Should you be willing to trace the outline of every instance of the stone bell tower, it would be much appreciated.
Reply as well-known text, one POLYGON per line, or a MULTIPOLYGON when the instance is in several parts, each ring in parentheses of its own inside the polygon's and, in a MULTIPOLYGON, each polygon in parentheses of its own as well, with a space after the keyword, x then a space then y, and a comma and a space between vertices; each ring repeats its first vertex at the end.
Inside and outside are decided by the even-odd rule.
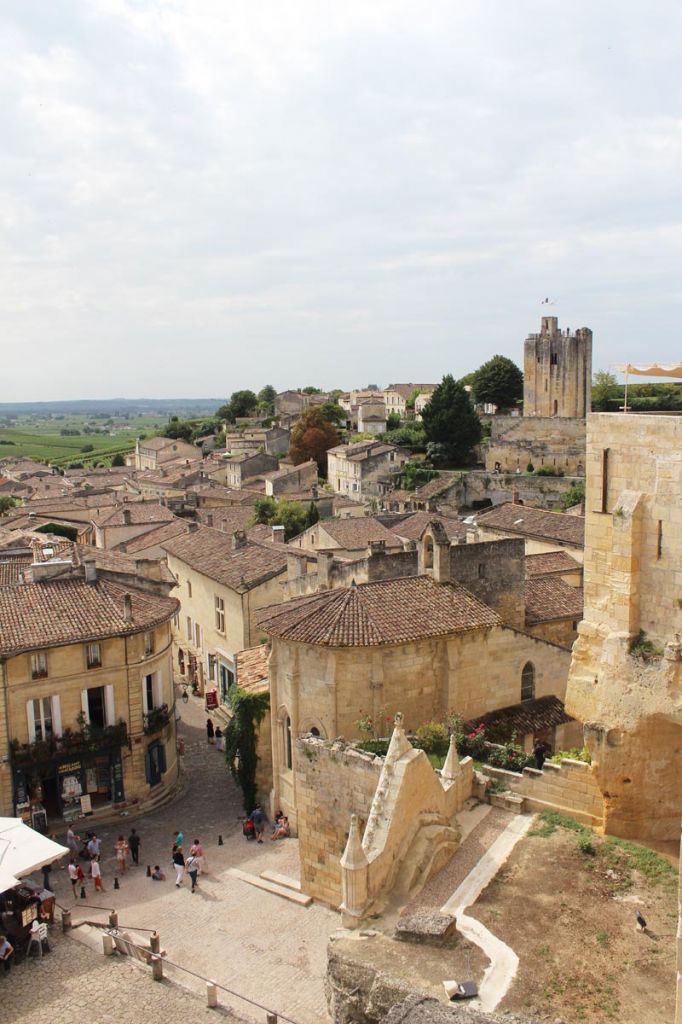
POLYGON ((587 328, 579 328, 572 334, 569 329, 559 330, 557 316, 542 317, 540 334, 528 334, 524 346, 524 416, 584 418, 591 408, 592 350, 592 331, 587 328))

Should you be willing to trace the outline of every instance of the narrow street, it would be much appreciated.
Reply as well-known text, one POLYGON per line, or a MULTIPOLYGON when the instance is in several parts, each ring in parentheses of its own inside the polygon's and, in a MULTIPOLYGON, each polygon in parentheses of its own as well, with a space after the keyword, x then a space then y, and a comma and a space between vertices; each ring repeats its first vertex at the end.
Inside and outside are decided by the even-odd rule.
MULTIPOLYGON (((106 893, 95 895, 91 881, 86 884, 87 899, 74 901, 66 870, 54 869, 51 881, 60 903, 74 906, 74 923, 83 920, 106 920, 109 907, 118 910, 121 927, 157 929, 169 959, 303 1024, 317 1024, 327 1018, 323 986, 328 935, 341 923, 337 914, 317 905, 304 908, 230 876, 231 867, 258 876, 266 867, 288 877, 299 878, 297 840, 270 842, 268 827, 263 845, 246 842, 241 832, 242 798, 225 765, 224 754, 206 743, 204 701, 191 696, 188 705, 178 702, 179 736, 185 740, 184 793, 173 803, 137 820, 127 816, 97 832, 102 841, 102 870, 106 893), (191 895, 188 877, 182 889, 176 889, 170 858, 174 830, 183 830, 185 855, 195 837, 203 843, 208 867, 196 893, 191 895), (114 846, 118 833, 128 836, 133 826, 141 836, 140 867, 129 868, 120 879, 120 890, 113 889, 116 865, 114 846), (158 883, 146 876, 147 865, 161 865, 167 880, 158 883), (221 834, 225 845, 217 845, 221 834)), ((169 968, 168 977, 204 995, 204 982, 169 968)), ((230 1003, 236 1013, 262 1021, 264 1014, 238 999, 230 1003)), ((84 819, 77 826, 84 832, 91 827, 84 819)))

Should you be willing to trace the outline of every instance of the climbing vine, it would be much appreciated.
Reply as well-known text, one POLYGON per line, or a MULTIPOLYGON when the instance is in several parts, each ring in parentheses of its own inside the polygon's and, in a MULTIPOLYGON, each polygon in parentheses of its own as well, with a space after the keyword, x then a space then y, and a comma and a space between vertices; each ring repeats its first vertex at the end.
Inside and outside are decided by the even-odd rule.
POLYGON ((256 751, 258 727, 269 709, 269 693, 252 694, 240 689, 236 684, 230 687, 228 695, 232 713, 232 717, 225 731, 225 747, 227 764, 233 777, 242 790, 244 811, 248 814, 252 811, 256 803, 256 784, 255 779, 258 760, 256 751))

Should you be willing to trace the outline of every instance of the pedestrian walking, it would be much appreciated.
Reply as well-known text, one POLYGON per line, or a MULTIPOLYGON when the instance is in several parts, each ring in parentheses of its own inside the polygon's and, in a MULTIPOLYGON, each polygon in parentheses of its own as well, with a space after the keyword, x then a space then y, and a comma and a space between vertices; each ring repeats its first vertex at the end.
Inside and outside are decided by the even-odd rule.
POLYGON ((102 876, 101 869, 98 857, 94 857, 91 863, 91 875, 94 882, 95 891, 105 892, 102 876))
POLYGON ((80 845, 82 841, 80 836, 75 834, 70 824, 66 834, 66 844, 75 859, 77 857, 80 851, 80 845))
POLYGON ((199 870, 199 861, 197 857, 191 855, 187 857, 186 868, 191 880, 191 892, 194 893, 196 889, 199 870))
POLYGON ((50 875, 52 868, 50 864, 47 864, 42 866, 43 884, 43 889, 50 891, 50 875))
POLYGON ((75 900, 77 897, 76 889, 79 879, 79 867, 73 858, 68 865, 68 870, 69 878, 72 886, 72 890, 75 900))
POLYGON ((184 842, 184 835, 182 831, 174 831, 174 846, 180 848, 181 848, 184 842))
POLYGON ((545 744, 541 740, 537 740, 533 747, 533 754, 535 758, 536 766, 537 770, 542 771, 546 757, 547 749, 545 744))
POLYGON ((139 865, 139 852, 141 844, 141 840, 134 827, 132 828, 128 840, 128 845, 130 852, 133 865, 139 865))
POLYGON ((178 845, 174 849, 172 859, 176 872, 176 887, 181 887, 183 882, 185 869, 185 859, 182 850, 178 845))
POLYGON ((215 743, 218 750, 225 751, 225 742, 223 734, 220 726, 216 726, 215 731, 215 743))
POLYGON ((14 948, 4 935, 0 935, 0 961, 3 962, 5 973, 9 972, 11 968, 11 963, 10 958, 14 952, 14 948))
POLYGON ((88 853, 91 859, 96 856, 98 858, 101 854, 101 842, 98 838, 95 833, 90 834, 87 846, 88 853))
POLYGON ((123 835, 119 834, 118 838, 115 845, 115 850, 118 867, 121 873, 125 873, 126 867, 126 859, 128 851, 128 845, 123 835))
POLYGON ((258 843, 263 843, 263 836, 265 820, 265 816, 263 812, 260 804, 257 804, 253 811, 251 812, 250 819, 253 822, 256 839, 258 843))
POLYGON ((204 851, 199 839, 195 839, 189 851, 189 856, 197 859, 199 873, 204 873, 206 869, 205 866, 205 858, 204 851))
POLYGON ((214 726, 212 721, 209 717, 206 723, 207 741, 211 746, 214 742, 214 733, 215 735, 214 726))

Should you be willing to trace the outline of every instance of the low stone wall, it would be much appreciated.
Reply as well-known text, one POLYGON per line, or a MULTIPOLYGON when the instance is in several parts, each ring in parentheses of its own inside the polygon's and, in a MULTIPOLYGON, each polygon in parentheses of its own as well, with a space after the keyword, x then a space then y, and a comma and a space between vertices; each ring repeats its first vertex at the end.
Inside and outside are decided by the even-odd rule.
POLYGON ((482 770, 488 777, 502 781, 515 794, 523 798, 525 811, 553 810, 572 816, 582 823, 602 828, 604 819, 604 803, 591 764, 566 758, 560 765, 546 762, 542 771, 527 767, 519 774, 485 765, 482 770))
POLYGON ((317 900, 336 909, 341 902, 341 870, 339 862, 347 841, 351 812, 357 815, 363 829, 368 818, 384 760, 347 746, 342 742, 331 742, 312 737, 297 740, 296 763, 296 792, 302 889, 317 900))

